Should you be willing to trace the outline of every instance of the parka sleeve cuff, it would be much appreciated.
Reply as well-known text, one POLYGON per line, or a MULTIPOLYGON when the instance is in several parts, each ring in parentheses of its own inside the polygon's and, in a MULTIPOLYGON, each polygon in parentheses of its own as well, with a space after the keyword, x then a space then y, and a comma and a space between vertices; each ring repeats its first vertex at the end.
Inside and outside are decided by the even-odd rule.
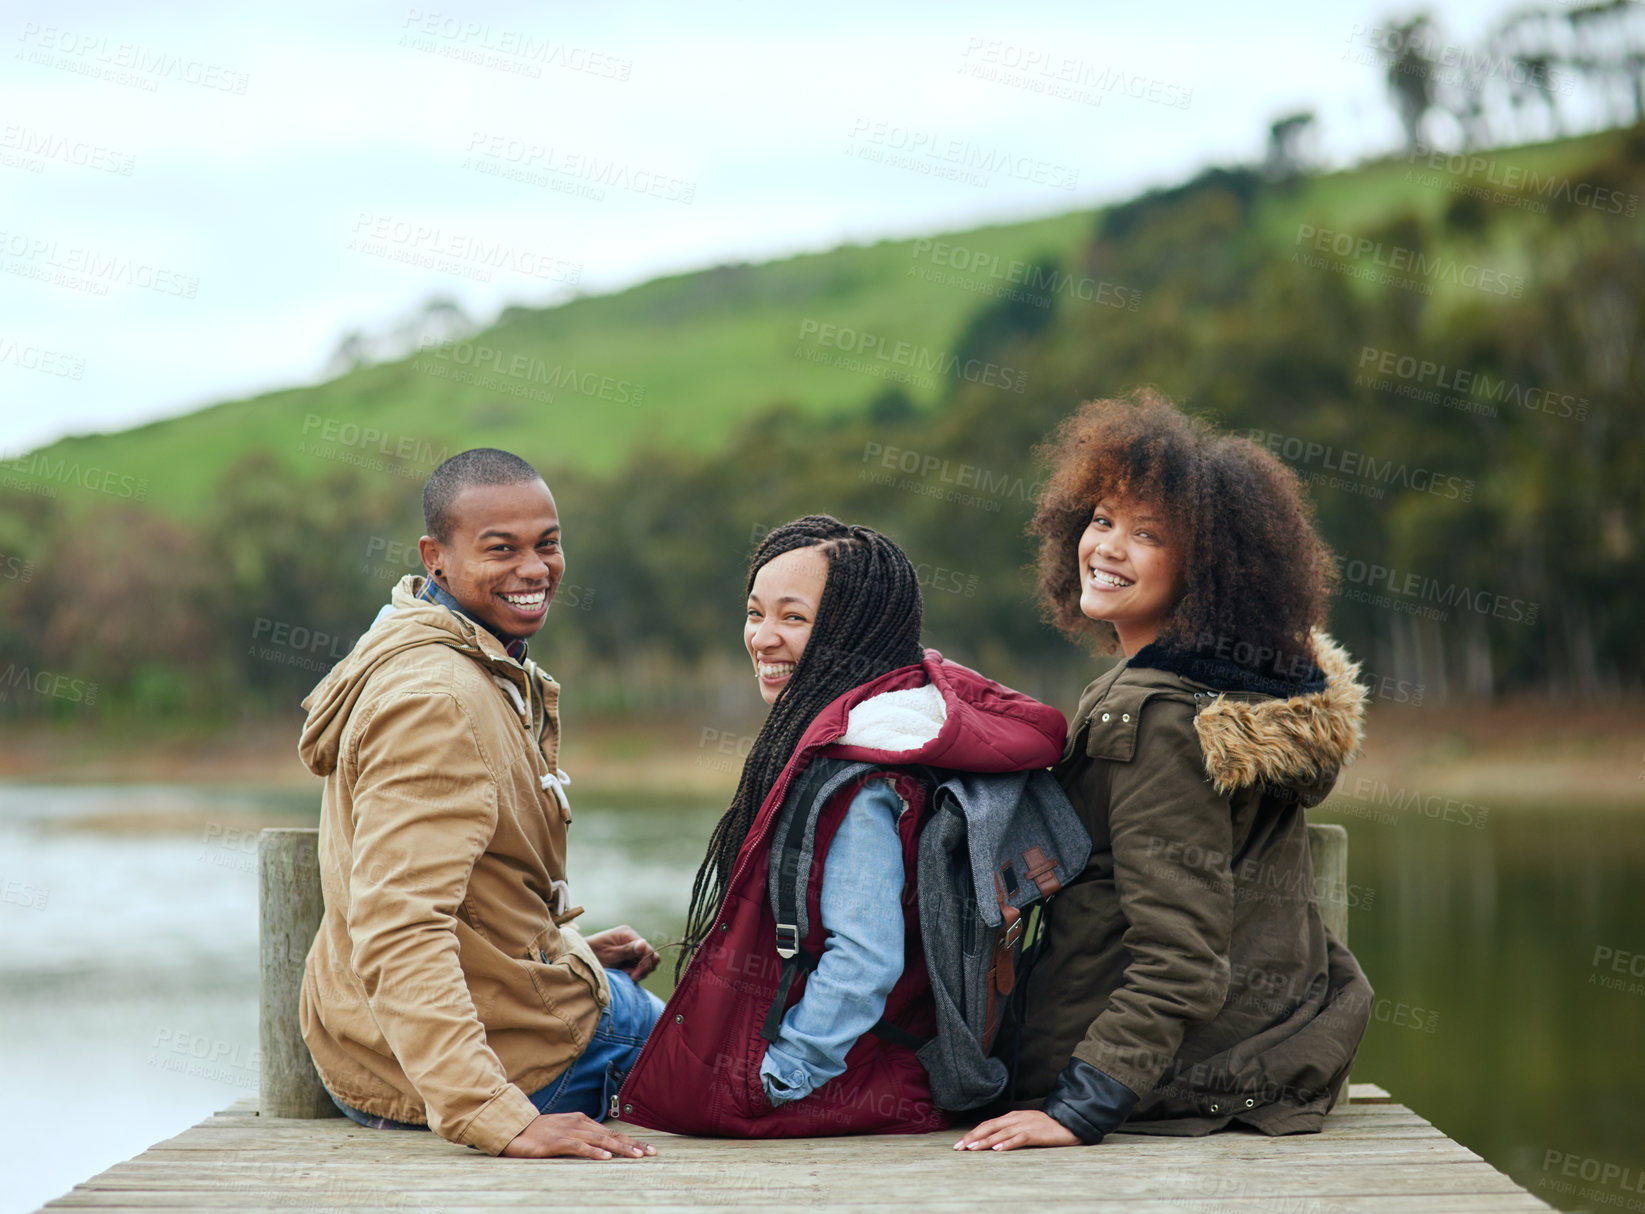
POLYGON ((478 1148, 490 1155, 496 1156, 538 1116, 538 1109, 519 1087, 511 1083, 479 1109, 456 1138, 460 1143, 478 1148))
POLYGON ((1094 1145, 1124 1122, 1141 1098, 1120 1082, 1086 1062, 1076 1058, 1071 1060, 1059 1075, 1056 1086, 1044 1102, 1043 1111, 1071 1131, 1087 1145, 1094 1145))

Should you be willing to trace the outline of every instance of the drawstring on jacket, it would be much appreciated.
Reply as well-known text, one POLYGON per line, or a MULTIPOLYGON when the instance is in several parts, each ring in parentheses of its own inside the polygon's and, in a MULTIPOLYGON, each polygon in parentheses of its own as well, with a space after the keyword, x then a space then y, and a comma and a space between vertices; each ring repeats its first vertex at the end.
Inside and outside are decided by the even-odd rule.
POLYGON ((571 782, 571 778, 561 770, 556 769, 553 773, 545 773, 540 778, 540 783, 544 791, 552 791, 562 810, 570 810, 569 799, 565 789, 571 782))
POLYGON ((508 679, 502 676, 493 674, 492 678, 495 683, 507 692, 522 719, 522 723, 529 723, 529 710, 517 687, 508 679))

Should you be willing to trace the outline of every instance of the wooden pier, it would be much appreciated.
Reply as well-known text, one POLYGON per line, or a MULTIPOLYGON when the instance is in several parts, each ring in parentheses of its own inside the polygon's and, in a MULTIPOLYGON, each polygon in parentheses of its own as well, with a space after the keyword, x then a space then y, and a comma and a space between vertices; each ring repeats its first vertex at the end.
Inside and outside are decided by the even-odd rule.
MULTIPOLYGON (((1196 1139, 1117 1134, 1096 1147, 1003 1153, 955 1153, 958 1130, 927 1135, 753 1141, 690 1138, 620 1127, 657 1147, 657 1156, 640 1160, 518 1160, 489 1157, 426 1132, 370 1130, 340 1116, 322 1088, 295 1024, 303 960, 322 913, 315 830, 265 830, 260 840, 261 1002, 260 1099, 243 1101, 75 1187, 44 1210, 159 1211, 425 1210, 458 1212, 506 1209, 690 1211, 783 1208, 830 1211, 1090 1211, 1135 1214, 1381 1214, 1548 1210, 1552 1208, 1373 1085, 1355 1084, 1317 1134, 1272 1138, 1238 1130, 1196 1139)), ((1347 835, 1340 825, 1308 828, 1317 895, 1324 921, 1347 940, 1347 835)))
POLYGON ((485 1156, 427 1133, 369 1130, 342 1119, 263 1118, 247 1099, 85 1182, 43 1208, 49 1211, 165 1211, 421 1210, 458 1212, 506 1209, 693 1211, 724 1209, 955 1211, 1075 1210, 1135 1214, 1336 1214, 1350 1211, 1372 1214, 1548 1210, 1552 1208, 1372 1085, 1355 1085, 1352 1102, 1329 1115, 1323 1133, 1274 1138, 1236 1131, 1190 1140, 1117 1134, 1096 1147, 1005 1153, 956 1153, 950 1149, 958 1134, 752 1141, 686 1138, 629 1129, 658 1148, 656 1157, 632 1161, 512 1160, 485 1156))

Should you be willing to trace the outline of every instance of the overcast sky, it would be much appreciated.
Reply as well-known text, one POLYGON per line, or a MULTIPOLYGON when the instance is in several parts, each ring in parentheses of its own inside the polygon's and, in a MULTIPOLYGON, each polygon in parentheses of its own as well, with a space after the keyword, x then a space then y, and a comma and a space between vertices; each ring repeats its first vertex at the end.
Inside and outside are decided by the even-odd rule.
MULTIPOLYGON (((445 5, 361 4, 340 15, 331 4, 91 3, 24 1, 0 19, 0 271, 0 455, 17 455, 62 434, 117 429, 236 396, 317 380, 345 330, 383 331, 434 296, 451 296, 482 322, 510 303, 542 304, 699 266, 1059 213, 1179 181, 1205 165, 1260 159, 1269 122, 1294 108, 1317 109, 1324 160, 1338 166, 1393 147, 1400 138, 1369 35, 1408 8, 1377 2, 1182 3, 898 4, 838 2, 817 6, 658 3, 445 5)), ((1474 39, 1509 6, 1489 0, 1429 5, 1459 43, 1474 39)))

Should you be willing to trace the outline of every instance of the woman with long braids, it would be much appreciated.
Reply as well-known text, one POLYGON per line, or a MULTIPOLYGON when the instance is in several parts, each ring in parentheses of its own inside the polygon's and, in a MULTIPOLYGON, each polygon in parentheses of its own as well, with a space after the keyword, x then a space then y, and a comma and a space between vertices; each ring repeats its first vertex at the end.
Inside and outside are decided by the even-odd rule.
POLYGON ((824 516, 807 516, 771 531, 752 556, 743 637, 761 695, 772 708, 744 764, 736 794, 714 831, 694 883, 679 985, 621 1091, 615 1114, 632 1123, 675 1132, 757 1137, 931 1130, 946 1124, 914 1051, 936 1023, 919 935, 915 848, 926 805, 925 769, 1012 773, 1046 767, 1059 753, 1065 724, 1059 711, 998 685, 920 645, 922 603, 915 570, 901 550, 881 533, 824 516))

